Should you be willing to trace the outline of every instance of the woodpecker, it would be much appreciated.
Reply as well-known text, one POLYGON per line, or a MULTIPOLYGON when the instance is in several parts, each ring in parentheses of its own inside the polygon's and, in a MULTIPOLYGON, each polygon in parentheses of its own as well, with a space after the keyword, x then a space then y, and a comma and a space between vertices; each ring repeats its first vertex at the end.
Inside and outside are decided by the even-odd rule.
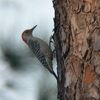
POLYGON ((54 76, 57 80, 58 78, 53 69, 52 63, 53 57, 52 50, 51 49, 46 42, 39 38, 32 36, 33 29, 34 30, 37 26, 36 24, 33 28, 26 30, 22 33, 22 38, 23 40, 28 46, 32 51, 37 58, 46 69, 53 75, 54 75, 54 76))

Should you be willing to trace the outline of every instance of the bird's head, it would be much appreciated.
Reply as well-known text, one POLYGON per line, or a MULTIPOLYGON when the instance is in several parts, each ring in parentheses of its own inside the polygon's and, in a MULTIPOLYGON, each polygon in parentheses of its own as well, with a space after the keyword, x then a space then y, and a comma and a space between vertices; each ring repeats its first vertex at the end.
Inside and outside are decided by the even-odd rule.
POLYGON ((37 26, 36 24, 33 28, 26 30, 22 33, 22 38, 25 43, 27 43, 29 37, 32 36, 32 32, 37 26))

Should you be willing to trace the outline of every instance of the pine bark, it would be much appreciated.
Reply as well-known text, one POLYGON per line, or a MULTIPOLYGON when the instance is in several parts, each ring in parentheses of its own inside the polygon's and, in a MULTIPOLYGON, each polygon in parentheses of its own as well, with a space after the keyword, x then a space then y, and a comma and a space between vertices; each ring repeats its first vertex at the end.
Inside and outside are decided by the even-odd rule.
POLYGON ((57 71, 59 80, 58 83, 58 96, 57 100, 100 100, 100 0, 54 0, 53 3, 55 11, 54 26, 54 38, 56 51, 57 65, 57 71))

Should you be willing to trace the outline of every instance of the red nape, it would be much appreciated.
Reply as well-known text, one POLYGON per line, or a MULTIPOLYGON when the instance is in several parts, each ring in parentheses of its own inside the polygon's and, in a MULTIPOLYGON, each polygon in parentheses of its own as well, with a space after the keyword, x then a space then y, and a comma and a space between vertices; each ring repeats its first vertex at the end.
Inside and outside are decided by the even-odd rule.
POLYGON ((27 43, 27 40, 25 38, 24 33, 22 33, 22 38, 25 43, 27 43))

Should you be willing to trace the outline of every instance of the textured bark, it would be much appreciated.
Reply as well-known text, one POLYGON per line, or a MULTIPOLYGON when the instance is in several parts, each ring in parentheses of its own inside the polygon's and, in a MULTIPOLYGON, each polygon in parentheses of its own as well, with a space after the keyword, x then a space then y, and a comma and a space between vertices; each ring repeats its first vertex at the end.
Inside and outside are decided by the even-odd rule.
POLYGON ((54 33, 54 38, 56 49, 57 66, 57 71, 59 79, 58 84, 58 100, 100 100, 100 0, 55 0, 53 1, 55 12, 55 16, 54 20, 55 26, 54 33))

